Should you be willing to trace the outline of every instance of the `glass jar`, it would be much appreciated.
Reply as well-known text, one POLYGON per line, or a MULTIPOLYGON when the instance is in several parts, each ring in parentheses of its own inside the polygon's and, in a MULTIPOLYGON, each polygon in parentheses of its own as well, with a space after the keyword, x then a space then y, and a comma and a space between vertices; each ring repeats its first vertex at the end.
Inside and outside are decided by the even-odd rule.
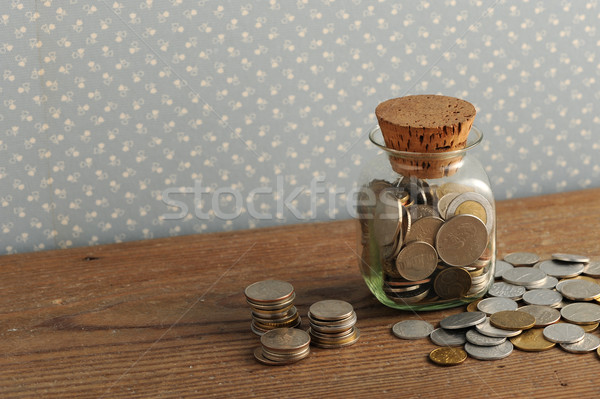
POLYGON ((406 310, 436 310, 463 305, 483 296, 493 282, 496 251, 496 227, 495 204, 488 176, 479 161, 469 152, 483 140, 483 133, 474 126, 463 149, 439 153, 422 153, 398 151, 386 147, 378 126, 369 133, 370 141, 383 152, 366 165, 359 177, 359 191, 357 199, 359 266, 367 286, 379 301, 389 307, 406 310))

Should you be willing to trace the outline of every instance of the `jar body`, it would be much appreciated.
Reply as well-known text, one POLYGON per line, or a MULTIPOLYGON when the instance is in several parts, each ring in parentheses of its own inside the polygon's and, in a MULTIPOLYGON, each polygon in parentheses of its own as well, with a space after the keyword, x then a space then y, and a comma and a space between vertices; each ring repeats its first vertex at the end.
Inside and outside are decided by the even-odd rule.
MULTIPOLYGON (((493 281, 496 252, 496 227, 495 204, 488 176, 480 163, 468 152, 474 145, 469 143, 465 150, 444 154, 408 154, 384 149, 374 136, 376 128, 371 134, 371 140, 385 151, 364 167, 358 181, 359 191, 357 202, 359 268, 368 287, 378 300, 389 307, 406 310, 436 310, 462 305, 483 296, 493 281)), ((481 141, 482 134, 474 127, 476 144, 481 141)))

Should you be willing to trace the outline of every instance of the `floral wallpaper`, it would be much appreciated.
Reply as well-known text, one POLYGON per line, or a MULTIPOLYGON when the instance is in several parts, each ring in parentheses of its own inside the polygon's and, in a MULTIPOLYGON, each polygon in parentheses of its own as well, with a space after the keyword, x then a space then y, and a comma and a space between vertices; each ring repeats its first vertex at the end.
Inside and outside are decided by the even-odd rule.
POLYGON ((126 241, 157 237, 259 227, 351 217, 347 198, 361 169, 377 152, 366 135, 376 122, 373 111, 380 101, 409 94, 436 93, 459 97, 474 103, 478 111, 475 123, 485 134, 484 143, 475 151, 489 174, 497 200, 600 186, 600 75, 599 26, 600 10, 597 1, 508 1, 460 0, 420 1, 310 0, 220 1, 198 0, 6 0, 0 14, 0 250, 2 254, 126 241))

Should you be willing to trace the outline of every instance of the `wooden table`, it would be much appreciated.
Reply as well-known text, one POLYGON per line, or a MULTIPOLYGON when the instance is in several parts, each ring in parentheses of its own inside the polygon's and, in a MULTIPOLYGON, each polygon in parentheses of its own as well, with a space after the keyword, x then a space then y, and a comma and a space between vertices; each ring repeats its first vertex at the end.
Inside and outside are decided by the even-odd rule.
MULTIPOLYGON (((430 364, 427 355, 435 347, 429 340, 403 341, 390 334, 393 323, 417 315, 386 308, 373 298, 360 276, 355 254, 355 221, 339 221, 224 233, 198 235, 1 257, 0 322, 0 397, 39 397, 364 397, 443 398, 600 397, 600 360, 595 352, 582 355, 569 354, 558 348, 539 353, 515 351, 507 359, 487 362, 470 359, 458 367, 445 368, 430 364), (285 280, 295 285, 297 310, 305 317, 309 306, 319 300, 331 298, 347 300, 355 306, 362 336, 356 345, 340 349, 313 349, 308 359, 283 367, 267 367, 255 361, 252 351, 260 342, 250 330, 250 313, 243 294, 245 286, 268 277, 285 280)), ((559 251, 600 256, 600 188, 497 203, 498 257, 510 252, 533 251, 544 257, 559 251)), ((433 323, 461 309, 419 313, 420 317, 433 323)))

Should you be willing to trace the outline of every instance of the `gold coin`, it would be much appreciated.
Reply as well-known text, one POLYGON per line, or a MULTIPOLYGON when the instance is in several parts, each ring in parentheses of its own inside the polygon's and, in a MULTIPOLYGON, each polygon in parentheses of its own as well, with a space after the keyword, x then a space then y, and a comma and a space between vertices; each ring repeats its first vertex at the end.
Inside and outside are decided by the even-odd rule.
POLYGON ((584 280, 589 281, 594 283, 599 284, 599 280, 588 276, 580 276, 582 275, 574 277, 569 278, 565 278, 558 281, 561 282, 571 280, 584 280))
POLYGON ((455 212, 455 215, 462 214, 469 214, 477 217, 482 220, 485 225, 487 222, 487 216, 485 208, 479 203, 475 201, 466 201, 458 206, 455 212))
POLYGON ((434 290, 442 299, 457 299, 465 296, 471 287, 471 276, 467 271, 459 267, 451 267, 441 271, 434 280, 434 290))
POLYGON ((534 326, 536 321, 535 317, 528 313, 516 310, 514 311, 509 310, 493 313, 490 317, 490 323, 495 327, 505 330, 509 330, 513 331, 530 329, 534 326))
POLYGON ((515 337, 510 338, 511 343, 520 350, 533 352, 542 351, 550 349, 556 345, 556 344, 545 339, 543 335, 543 328, 536 328, 525 331, 519 335, 515 337))
POLYGON ((582 329, 583 328, 586 333, 589 333, 594 331, 599 327, 599 323, 595 323, 591 324, 579 325, 582 329))
POLYGON ((478 311, 477 306, 478 303, 481 302, 482 298, 481 298, 472 302, 467 305, 467 311, 469 312, 473 312, 478 311))
POLYGON ((429 357, 433 362, 439 365, 446 366, 452 366, 460 364, 465 361, 467 357, 467 353, 463 349, 454 347, 441 347, 435 349, 430 352, 429 357))

